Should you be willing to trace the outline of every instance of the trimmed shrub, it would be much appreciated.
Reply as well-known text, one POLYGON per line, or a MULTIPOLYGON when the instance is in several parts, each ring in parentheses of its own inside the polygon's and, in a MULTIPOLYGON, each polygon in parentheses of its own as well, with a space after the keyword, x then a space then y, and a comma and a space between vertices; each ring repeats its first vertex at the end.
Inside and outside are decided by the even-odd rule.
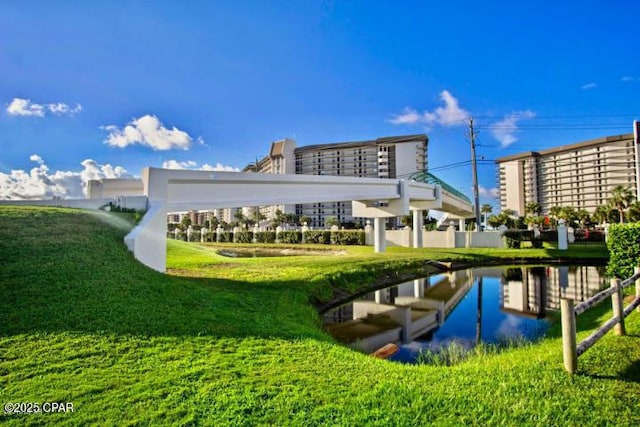
POLYGON ((298 231, 283 231, 278 234, 278 239, 280 243, 288 243, 286 244, 295 243, 300 243, 302 239, 302 232, 298 231))
POLYGON ((520 249, 521 245, 521 240, 520 240, 516 237, 511 237, 505 236, 504 239, 505 243, 505 247, 511 249, 520 249))
POLYGON ((276 239, 276 232, 274 231, 262 231, 255 233, 256 242, 261 243, 274 243, 276 239))
POLYGON ((607 268, 607 275, 611 277, 616 277, 624 279, 630 277, 634 271, 634 267, 639 265, 640 257, 640 223, 632 223, 630 224, 612 224, 609 229, 609 233, 607 241, 607 246, 610 252, 610 259, 607 268))
POLYGON ((331 237, 333 232, 325 230, 311 230, 304 233, 304 239, 305 243, 322 244, 331 244, 332 240, 331 237))
POLYGON ((543 240, 540 238, 533 238, 531 241, 531 246, 534 248, 539 248, 537 249, 543 248, 543 240))
POLYGON ((233 242, 233 233, 228 231, 225 231, 217 235, 217 242, 233 242))
POLYGON ((506 238, 510 238, 519 241, 529 241, 533 239, 533 230, 507 230, 502 234, 506 238))
POLYGON ((235 233, 234 240, 235 243, 252 243, 253 239, 253 232, 249 231, 237 231, 239 232, 235 233))
POLYGON ((192 242, 199 242, 200 240, 200 231, 192 231, 191 235, 190 236, 186 233, 185 233, 187 236, 189 241, 192 242))
POLYGON ((331 244, 338 245, 365 245, 365 235, 364 231, 335 231, 331 233, 331 244))
POLYGON ((205 242, 214 242, 216 239, 216 235, 215 231, 207 231, 205 235, 205 242))
POLYGON ((558 235, 557 230, 543 230, 545 231, 541 231, 541 236, 540 236, 543 241, 550 242, 556 242, 557 244, 558 239, 558 235))

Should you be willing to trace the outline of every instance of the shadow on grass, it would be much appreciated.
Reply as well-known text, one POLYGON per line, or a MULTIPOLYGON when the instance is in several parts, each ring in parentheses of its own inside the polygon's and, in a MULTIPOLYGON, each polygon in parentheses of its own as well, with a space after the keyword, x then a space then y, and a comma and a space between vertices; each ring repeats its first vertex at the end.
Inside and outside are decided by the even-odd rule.
POLYGON ((151 336, 191 335, 281 337, 285 338, 306 337, 329 339, 318 327, 319 319, 316 311, 308 304, 309 290, 304 283, 293 281, 270 282, 260 285, 230 280, 178 277, 161 274, 138 263, 122 243, 127 227, 114 227, 109 216, 89 214, 82 211, 20 207, 1 207, 0 212, 0 292, 0 335, 7 336, 28 333, 69 331, 74 332, 94 332, 151 336))

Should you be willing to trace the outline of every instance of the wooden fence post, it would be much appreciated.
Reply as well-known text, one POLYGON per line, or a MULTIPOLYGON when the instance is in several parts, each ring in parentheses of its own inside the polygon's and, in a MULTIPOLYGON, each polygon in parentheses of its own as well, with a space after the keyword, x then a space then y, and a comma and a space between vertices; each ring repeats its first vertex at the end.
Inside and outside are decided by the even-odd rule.
POLYGON ((577 369, 576 331, 576 317, 574 307, 574 301, 570 299, 561 298, 561 316, 562 330, 563 352, 563 357, 565 369, 571 374, 575 373, 577 369))
MULTIPOLYGON (((635 295, 636 299, 640 299, 640 278, 637 278, 635 282, 635 295)), ((638 274, 640 274, 640 267, 635 267, 634 273, 637 275, 638 274)), ((640 312, 640 306, 638 306, 637 311, 640 312)))
POLYGON ((614 318, 618 318, 618 322, 614 328, 616 335, 622 336, 626 335, 626 331, 624 321, 624 310, 622 288, 620 279, 614 278, 611 281, 612 286, 615 286, 615 292, 611 295, 612 305, 612 309, 614 318))

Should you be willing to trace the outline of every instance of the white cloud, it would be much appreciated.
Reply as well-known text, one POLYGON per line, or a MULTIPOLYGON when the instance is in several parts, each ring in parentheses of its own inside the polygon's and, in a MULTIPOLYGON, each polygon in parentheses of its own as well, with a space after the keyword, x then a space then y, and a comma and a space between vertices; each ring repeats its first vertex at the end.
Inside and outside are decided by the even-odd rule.
POLYGON ((63 103, 58 103, 42 104, 32 103, 30 99, 14 98, 7 107, 6 110, 9 115, 16 116, 27 116, 44 117, 48 112, 57 115, 72 115, 81 111, 83 106, 76 104, 75 108, 63 103))
MULTIPOLYGON (((113 125, 103 126, 102 129, 106 130, 110 133, 104 142, 108 145, 123 148, 134 144, 138 144, 150 147, 155 150, 168 150, 176 148, 186 150, 191 146, 193 139, 188 133, 174 127, 167 130, 156 116, 150 115, 145 115, 141 117, 133 120, 122 129, 113 125)), ((197 142, 204 145, 202 139, 198 137, 197 142)))
POLYGON ((45 163, 44 162, 42 158, 38 155, 36 154, 34 154, 30 156, 30 161, 33 161, 41 165, 45 163))
POLYGON ((39 164, 28 172, 21 170, 13 170, 8 174, 0 172, 0 199, 20 200, 27 199, 50 199, 54 197, 65 198, 81 198, 86 196, 87 183, 90 179, 131 177, 126 170, 119 166, 114 167, 109 164, 100 164, 93 160, 87 159, 81 162, 83 169, 79 171, 60 171, 50 172, 48 167, 39 155, 35 154, 30 156, 30 160, 39 164))
POLYGON ((483 197, 495 199, 499 199, 499 189, 495 187, 491 188, 486 188, 480 185, 479 184, 478 191, 479 195, 483 197))
POLYGON ((517 141, 515 134, 518 130, 518 122, 524 119, 530 119, 535 117, 535 113, 529 110, 515 112, 507 116, 502 120, 497 122, 490 126, 490 130, 493 135, 500 143, 503 148, 508 146, 517 141))
POLYGON ((167 160, 169 161, 164 161, 162 165, 162 168, 169 169, 193 169, 197 164, 196 162, 192 161, 187 161, 181 162, 174 160, 167 160))
POLYGON ((196 162, 191 160, 185 161, 168 160, 163 162, 162 167, 166 169, 185 169, 194 170, 217 171, 227 171, 236 172, 240 171, 239 169, 231 166, 222 165, 220 162, 216 163, 215 166, 206 163, 199 167, 196 162))
POLYGON ((445 106, 438 107, 431 112, 427 111, 421 113, 409 107, 405 107, 402 113, 393 117, 389 122, 393 124, 414 124, 421 123, 429 125, 434 125, 436 124, 449 127, 463 124, 469 118, 470 114, 459 106, 459 102, 448 90, 444 90, 440 93, 440 97, 445 106))
POLYGON ((392 124, 414 124, 419 122, 422 120, 422 116, 415 110, 409 107, 405 107, 402 113, 389 120, 392 124))
POLYGON ((587 90, 594 89, 596 86, 597 88, 597 83, 591 82, 586 84, 581 87, 583 90, 587 90))
POLYGON ((637 80, 636 78, 629 76, 623 76, 621 79, 622 82, 632 82, 637 80))

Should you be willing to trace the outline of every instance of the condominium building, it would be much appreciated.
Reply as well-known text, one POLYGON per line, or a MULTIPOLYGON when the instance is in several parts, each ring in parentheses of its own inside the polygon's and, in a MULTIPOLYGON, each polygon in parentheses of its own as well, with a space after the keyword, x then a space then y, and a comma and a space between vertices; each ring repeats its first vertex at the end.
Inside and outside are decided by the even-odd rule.
MULTIPOLYGON (((272 143, 269 155, 245 167, 243 172, 273 173, 280 174, 333 175, 381 178, 403 178, 415 172, 427 170, 427 150, 428 138, 425 134, 376 138, 375 140, 323 144, 297 147, 294 141, 286 139, 272 143)), ((268 218, 272 218, 278 208, 285 213, 293 213, 311 218, 310 227, 323 227, 328 216, 334 217, 341 223, 352 223, 360 221, 351 215, 351 202, 337 202, 261 207, 261 212, 268 218)))
POLYGON ((614 187, 621 185, 631 189, 640 198, 639 178, 640 172, 639 147, 638 135, 640 126, 636 120, 633 133, 606 137, 540 151, 531 151, 500 158, 496 160, 499 172, 500 204, 502 210, 511 209, 518 215, 525 215, 525 205, 530 202, 539 202, 543 214, 548 214, 553 206, 568 206, 593 212, 599 206, 606 204, 614 187))
MULTIPOLYGON (((270 149, 269 154, 261 159, 249 164, 243 168, 242 172, 250 172, 280 174, 295 174, 295 150, 296 144, 293 140, 286 138, 272 143, 270 149)), ((271 206, 262 206, 258 208, 263 217, 269 219, 273 218, 278 210, 286 214, 291 213, 295 213, 296 209, 295 205, 275 205, 271 206)), ((244 209, 248 216, 254 216, 247 212, 253 208, 249 207, 244 209)))

